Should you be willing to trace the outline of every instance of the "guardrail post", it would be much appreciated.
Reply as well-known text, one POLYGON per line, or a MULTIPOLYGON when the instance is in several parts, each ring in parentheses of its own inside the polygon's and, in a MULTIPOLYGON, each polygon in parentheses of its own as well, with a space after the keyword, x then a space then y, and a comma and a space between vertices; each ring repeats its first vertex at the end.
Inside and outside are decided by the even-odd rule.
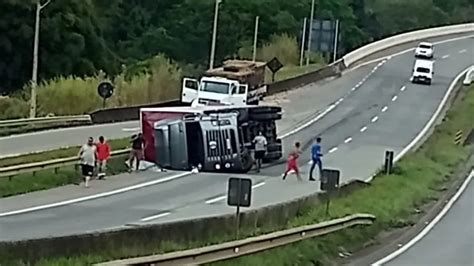
POLYGON ((58 169, 60 168, 56 167, 54 169, 54 173, 57 174, 58 174, 58 169))
POLYGON ((14 176, 9 176, 8 179, 10 181, 12 181, 13 177, 14 176))
POLYGON ((385 173, 386 175, 390 175, 392 172, 393 167, 394 153, 393 151, 388 151, 388 149, 385 153, 385 163, 384 167, 385 173))

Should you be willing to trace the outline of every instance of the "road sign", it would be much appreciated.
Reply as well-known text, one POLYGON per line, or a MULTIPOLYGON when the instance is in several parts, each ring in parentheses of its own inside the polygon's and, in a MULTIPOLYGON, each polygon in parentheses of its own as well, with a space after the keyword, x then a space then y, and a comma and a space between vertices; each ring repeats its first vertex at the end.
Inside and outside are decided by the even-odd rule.
POLYGON ((103 97, 103 108, 105 108, 106 99, 110 98, 113 95, 114 91, 114 86, 109 82, 103 82, 101 83, 100 83, 97 89, 98 93, 98 94, 102 99, 103 97))
POLYGON ((230 178, 228 185, 228 192, 227 203, 229 206, 242 207, 250 207, 251 203, 252 181, 251 179, 243 178, 230 178))
POLYGON ((272 82, 276 81, 275 80, 275 75, 283 66, 283 64, 275 57, 267 63, 267 67, 269 68, 272 73, 272 82))

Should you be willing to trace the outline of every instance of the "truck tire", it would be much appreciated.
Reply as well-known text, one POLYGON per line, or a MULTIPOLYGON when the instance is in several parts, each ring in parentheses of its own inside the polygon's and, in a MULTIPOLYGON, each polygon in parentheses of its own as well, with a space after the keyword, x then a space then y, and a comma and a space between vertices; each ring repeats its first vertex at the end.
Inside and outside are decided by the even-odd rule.
POLYGON ((276 151, 281 152, 282 150, 282 146, 280 142, 280 144, 278 143, 275 143, 268 145, 267 150, 268 153, 278 152, 276 151))
POLYGON ((242 173, 246 173, 250 171, 254 163, 254 161, 250 153, 251 152, 246 151, 245 153, 241 155, 242 157, 241 156, 242 170, 241 168, 238 172, 242 173))
POLYGON ((282 119, 282 114, 278 113, 256 113, 258 114, 253 113, 255 114, 250 114, 250 115, 249 119, 253 120, 262 121, 274 120, 278 120, 282 119))
POLYGON ((282 111, 282 108, 277 106, 259 106, 261 107, 251 108, 250 107, 249 112, 252 114, 272 113, 278 113, 282 111))
POLYGON ((282 158, 283 154, 282 151, 273 151, 275 152, 270 152, 266 153, 264 159, 263 157, 263 162, 266 163, 278 160, 281 158, 282 158))

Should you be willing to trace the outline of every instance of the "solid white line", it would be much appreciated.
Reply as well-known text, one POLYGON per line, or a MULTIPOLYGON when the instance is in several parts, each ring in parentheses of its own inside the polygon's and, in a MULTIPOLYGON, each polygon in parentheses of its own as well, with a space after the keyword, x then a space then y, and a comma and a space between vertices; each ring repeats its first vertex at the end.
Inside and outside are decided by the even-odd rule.
POLYGON ((372 265, 377 266, 382 265, 392 260, 400 255, 406 251, 413 246, 429 233, 438 222, 444 217, 454 204, 460 197, 467 187, 474 176, 474 169, 463 183, 459 190, 456 193, 449 201, 446 205, 436 217, 417 235, 406 244, 401 247, 401 248, 397 250, 385 257, 372 264, 372 265))
POLYGON ((465 49, 463 49, 458 52, 460 53, 464 53, 468 50, 465 49))
POLYGON ((437 110, 435 112, 431 118, 426 124, 420 133, 394 158, 395 163, 398 160, 402 157, 419 142, 420 139, 425 135, 432 125, 434 123, 441 112, 448 99, 455 87, 457 83, 466 73, 471 68, 467 68, 458 75, 453 81, 450 85, 444 97, 438 106, 437 110))
POLYGON ((332 153, 338 150, 338 148, 336 147, 333 148, 328 151, 328 153, 332 153))
POLYGON ((140 131, 140 128, 138 127, 134 127, 136 128, 122 128, 122 131, 128 132, 129 131, 140 131))
POLYGON ((171 214, 170 212, 164 212, 166 213, 162 213, 157 215, 147 217, 140 220, 140 221, 145 222, 152 220, 153 220, 167 216, 171 214))
POLYGON ((291 131, 287 133, 282 135, 281 138, 285 138, 296 133, 309 126, 313 124, 322 118, 334 109, 337 106, 334 104, 332 104, 325 110, 317 116, 304 124, 291 131))
POLYGON ((97 194, 59 202, 43 205, 12 211, 0 213, 0 217, 4 217, 9 216, 21 214, 46 209, 59 207, 63 206, 82 202, 104 197, 106 197, 138 189, 166 182, 186 176, 193 174, 190 172, 184 172, 182 173, 155 180, 135 185, 106 192, 97 194))
POLYGON ((445 59, 449 57, 450 55, 449 54, 447 55, 442 56, 442 59, 445 59))
POLYGON ((347 144, 348 143, 352 141, 352 137, 347 138, 344 142, 345 143, 347 144))
POLYGON ((374 123, 378 120, 378 116, 376 116, 372 118, 371 122, 374 123))
MULTIPOLYGON (((212 204, 226 199, 227 197, 227 195, 222 195, 224 196, 221 196, 205 201, 206 204, 212 204)), ((265 185, 266 184, 263 180, 263 182, 258 183, 252 186, 252 189, 255 189, 265 185)))
POLYGON ((400 89, 400 91, 405 91, 406 87, 407 86, 402 86, 400 89))
POLYGON ((396 94, 394 97, 393 95, 392 101, 396 101, 398 98, 398 97, 396 94))
POLYGON ((367 126, 365 126, 361 128, 360 131, 361 132, 363 132, 367 130, 367 126))
POLYGON ((388 107, 386 106, 384 106, 381 111, 382 112, 386 112, 388 109, 388 107))

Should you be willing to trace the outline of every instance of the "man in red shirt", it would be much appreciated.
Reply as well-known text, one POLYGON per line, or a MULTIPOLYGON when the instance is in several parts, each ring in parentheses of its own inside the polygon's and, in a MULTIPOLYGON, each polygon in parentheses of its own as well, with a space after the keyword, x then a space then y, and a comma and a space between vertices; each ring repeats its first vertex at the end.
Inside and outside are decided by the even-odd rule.
POLYGON ((301 153, 300 146, 301 146, 299 142, 296 142, 292 151, 290 152, 287 163, 287 169, 283 175, 283 178, 281 179, 285 180, 287 175, 290 171, 294 171, 299 181, 302 181, 302 179, 300 175, 297 160, 299 157, 301 153))
POLYGON ((98 163, 98 171, 99 171, 98 175, 98 179, 105 179, 107 162, 110 157, 111 149, 109 145, 105 140, 106 139, 102 136, 99 137, 99 141, 96 145, 97 147, 97 151, 98 157, 97 155, 98 163))

